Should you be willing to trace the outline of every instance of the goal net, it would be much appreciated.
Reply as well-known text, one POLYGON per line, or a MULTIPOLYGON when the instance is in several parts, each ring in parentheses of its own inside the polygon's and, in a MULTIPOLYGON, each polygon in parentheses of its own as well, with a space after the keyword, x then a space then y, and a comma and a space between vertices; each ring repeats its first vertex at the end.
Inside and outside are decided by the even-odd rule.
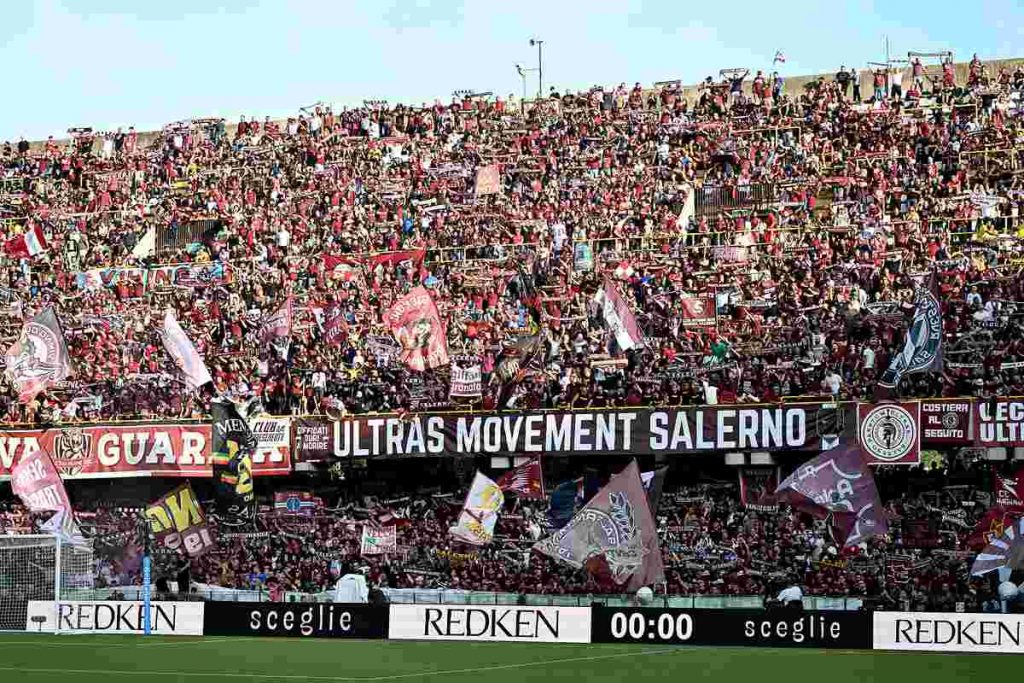
POLYGON ((29 622, 28 607, 30 601, 45 601, 54 603, 53 615, 57 613, 57 604, 59 600, 86 599, 93 586, 93 554, 90 546, 74 546, 62 543, 55 536, 39 535, 21 535, 17 536, 0 536, 0 631, 59 630, 57 622, 44 624, 47 619, 40 615, 33 615, 34 623, 29 622))

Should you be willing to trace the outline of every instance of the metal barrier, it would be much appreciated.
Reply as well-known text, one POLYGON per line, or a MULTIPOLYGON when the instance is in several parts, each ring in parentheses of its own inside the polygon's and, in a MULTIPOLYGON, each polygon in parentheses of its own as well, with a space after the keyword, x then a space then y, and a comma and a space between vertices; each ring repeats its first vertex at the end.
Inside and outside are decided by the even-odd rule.
POLYGON ((696 214, 700 216, 718 214, 729 210, 740 209, 762 210, 768 208, 776 202, 776 194, 775 185, 768 183, 748 184, 750 185, 728 186, 706 186, 696 189, 695 204, 696 214))

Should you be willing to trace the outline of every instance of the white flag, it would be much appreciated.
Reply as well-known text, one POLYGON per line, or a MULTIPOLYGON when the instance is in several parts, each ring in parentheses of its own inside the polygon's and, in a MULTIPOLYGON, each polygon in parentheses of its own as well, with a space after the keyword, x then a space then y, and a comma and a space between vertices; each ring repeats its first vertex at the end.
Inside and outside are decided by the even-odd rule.
POLYGON ((186 385, 189 390, 194 390, 203 385, 212 382, 212 378, 202 359, 174 316, 173 311, 167 310, 165 317, 161 336, 165 349, 185 376, 186 385))
POLYGON ((464 542, 474 545, 486 545, 492 541, 499 512, 504 502, 503 492, 495 482, 477 471, 456 526, 450 529, 451 535, 464 542))
POLYGON ((132 250, 132 256, 139 259, 145 258, 154 254, 156 249, 156 233, 154 227, 150 227, 132 250))

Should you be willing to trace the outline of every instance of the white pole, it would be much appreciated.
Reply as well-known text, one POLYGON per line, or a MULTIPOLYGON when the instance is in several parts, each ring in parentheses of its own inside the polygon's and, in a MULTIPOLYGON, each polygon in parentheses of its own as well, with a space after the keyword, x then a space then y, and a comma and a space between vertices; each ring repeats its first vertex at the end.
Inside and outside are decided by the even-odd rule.
POLYGON ((55 634, 60 634, 60 603, 62 586, 61 585, 61 569, 62 549, 61 536, 55 535, 55 557, 54 590, 55 634))

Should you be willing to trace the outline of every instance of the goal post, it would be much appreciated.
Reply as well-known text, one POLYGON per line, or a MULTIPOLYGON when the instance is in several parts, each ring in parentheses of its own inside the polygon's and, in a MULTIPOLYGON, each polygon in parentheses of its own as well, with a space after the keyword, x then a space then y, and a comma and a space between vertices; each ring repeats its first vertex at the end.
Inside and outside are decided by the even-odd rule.
POLYGON ((61 600, 88 599, 94 583, 93 553, 90 545, 71 545, 52 535, 17 535, 13 536, 0 536, 0 631, 15 631, 60 632, 59 612, 61 600), (30 604, 34 602, 49 604, 44 610, 34 610, 30 616, 30 604))

